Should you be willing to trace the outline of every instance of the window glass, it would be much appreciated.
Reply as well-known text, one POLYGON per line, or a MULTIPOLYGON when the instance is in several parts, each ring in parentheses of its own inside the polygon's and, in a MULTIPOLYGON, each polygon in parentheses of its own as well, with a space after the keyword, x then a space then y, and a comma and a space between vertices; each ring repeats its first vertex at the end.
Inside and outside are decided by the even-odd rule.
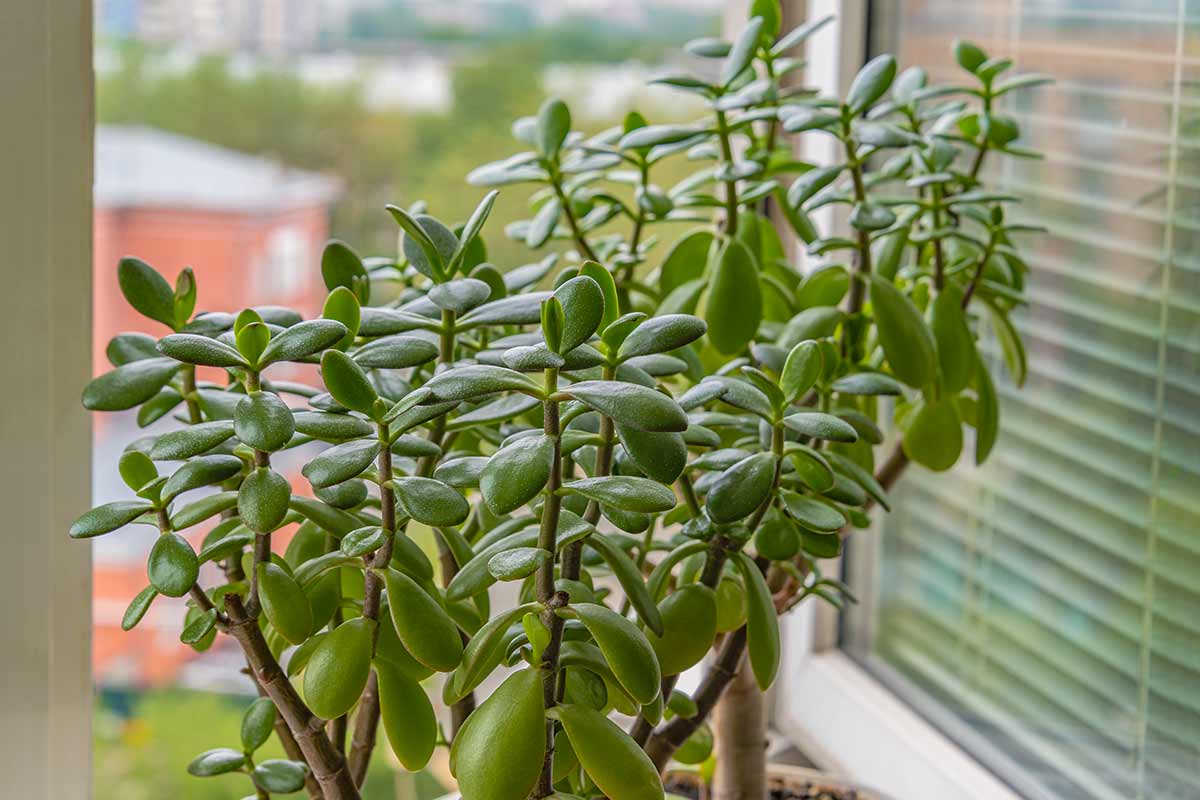
MULTIPOLYGON (((1030 249, 1030 304, 1017 322, 1028 348, 1029 376, 1024 388, 1002 385, 1001 435, 995 453, 982 469, 964 459, 945 476, 909 470, 875 539, 857 536, 848 565, 851 582, 864 601, 847 618, 844 635, 848 650, 1024 794, 1036 798, 1193 798, 1200 795, 1200 537, 1200 236, 1200 4, 1194 0, 1021 0, 1010 2, 874 2, 872 50, 895 50, 902 64, 928 64, 936 82, 965 82, 950 53, 955 36, 973 39, 991 54, 1012 57, 1018 70, 1051 73, 1058 81, 1003 108, 1020 122, 1025 143, 1047 157, 990 164, 1004 185, 1026 198, 1019 215, 1050 228, 1030 249)), ((997 342, 985 332, 984 351, 998 360, 997 342)))

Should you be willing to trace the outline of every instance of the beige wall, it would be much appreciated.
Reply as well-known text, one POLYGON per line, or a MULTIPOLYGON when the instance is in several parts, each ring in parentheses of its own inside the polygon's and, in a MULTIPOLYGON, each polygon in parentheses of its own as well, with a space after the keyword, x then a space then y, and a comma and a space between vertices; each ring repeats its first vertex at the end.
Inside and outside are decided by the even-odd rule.
POLYGON ((0 191, 0 416, 0 669, 0 771, 3 796, 45 800, 72 800, 90 795, 90 548, 66 537, 71 519, 88 507, 90 498, 90 427, 78 399, 90 367, 90 283, 92 139, 91 3, 86 0, 4 0, 0 5, 0 191))

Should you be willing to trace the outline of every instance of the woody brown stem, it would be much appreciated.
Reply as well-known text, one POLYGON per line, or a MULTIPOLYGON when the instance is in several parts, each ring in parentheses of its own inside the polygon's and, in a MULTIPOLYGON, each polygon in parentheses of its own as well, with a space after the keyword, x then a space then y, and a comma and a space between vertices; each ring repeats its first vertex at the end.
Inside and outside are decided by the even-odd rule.
POLYGON ((344 758, 325 734, 322 721, 308 709, 274 657, 256 621, 248 615, 239 595, 231 593, 225 596, 226 612, 231 620, 229 632, 241 646, 255 681, 272 701, 286 723, 326 800, 360 800, 361 796, 351 777, 344 758))

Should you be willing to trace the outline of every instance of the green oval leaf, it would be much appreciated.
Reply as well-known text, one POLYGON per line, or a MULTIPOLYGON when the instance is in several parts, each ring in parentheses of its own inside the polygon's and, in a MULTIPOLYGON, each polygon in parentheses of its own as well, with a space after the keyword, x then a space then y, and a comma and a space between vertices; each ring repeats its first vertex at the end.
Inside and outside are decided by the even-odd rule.
POLYGON ((711 486, 705 501, 705 508, 710 519, 719 524, 733 522, 748 516, 761 506, 770 494, 774 482, 775 458, 771 453, 757 453, 743 459, 724 471, 711 486))
POLYGON ((301 472, 314 488, 323 488, 344 482, 358 476, 372 464, 381 450, 380 441, 372 439, 364 439, 347 442, 323 451, 302 467, 301 472))
POLYGON ((150 458, 155 461, 183 460, 205 453, 221 444, 235 434, 235 423, 231 420, 219 420, 197 424, 163 434, 156 439, 149 452, 150 458))
POLYGON ((141 314, 174 329, 176 324, 174 303, 176 295, 169 283, 147 263, 137 258, 126 257, 119 260, 117 274, 119 287, 127 302, 141 314))
POLYGON ((89 510, 74 521, 68 531, 71 538, 81 539, 94 537, 116 530, 132 522, 153 508, 152 503, 142 500, 125 500, 108 503, 89 510))
POLYGON ((387 736, 388 742, 400 763, 409 771, 416 772, 424 768, 432 755, 438 736, 438 726, 433 707, 420 683, 389 662, 377 660, 375 666, 378 683, 380 714, 387 736))
POLYGON ((336 719, 349 711, 360 698, 369 676, 374 621, 361 617, 356 617, 343 623, 326 635, 310 656, 304 670, 303 688, 305 700, 315 715, 326 720, 336 719))
POLYGON ((258 467, 246 477, 237 493, 237 505, 239 514, 248 528, 258 533, 267 533, 276 529, 283 521, 289 508, 290 492, 290 485, 283 476, 267 467, 258 467))
POLYGON ((160 494, 161 502, 168 503, 180 494, 193 489, 219 483, 232 477, 241 471, 244 462, 234 456, 218 454, 194 458, 183 465, 173 473, 163 486, 160 494))
POLYGON ((914 303, 890 282, 873 275, 870 279, 872 307, 881 345, 888 362, 897 378, 909 386, 920 389, 932 384, 937 379, 937 366, 936 347, 932 333, 914 303))
POLYGON ((371 416, 378 394, 360 366, 346 354, 336 350, 328 350, 322 354, 321 365, 321 374, 326 386, 333 397, 342 406, 371 416))
POLYGON ((716 634, 717 610, 714 592, 708 587, 698 583, 691 583, 678 588, 664 599, 658 607, 662 619, 663 631, 662 635, 651 634, 648 638, 655 651, 663 675, 676 675, 690 668, 702 660, 711 646, 716 634))
POLYGON ((665 794, 658 770, 638 744, 623 730, 601 713, 585 705, 563 704, 557 707, 557 713, 573 749, 585 771, 603 794, 612 800, 662 800, 665 794))
POLYGON ((470 511, 470 507, 465 498, 458 491, 434 479, 418 477, 397 477, 390 483, 396 494, 398 503, 407 515, 418 522, 435 527, 444 527, 457 525, 465 521, 470 511))
POLYGON ((673 399, 656 390, 634 384, 615 381, 584 381, 564 388, 563 392, 597 411, 611 418, 619 425, 638 430, 660 432, 681 432, 687 429, 688 423, 686 414, 673 399))
POLYGON ((392 569, 387 569, 384 574, 391 617, 397 635, 408 651, 421 663, 434 670, 448 672, 458 666, 462 659, 463 647, 456 625, 439 603, 426 592, 412 579, 403 573, 392 569))
POLYGON ((705 311, 709 341, 719 352, 728 355, 740 352, 756 335, 762 316, 762 296, 757 268, 752 254, 739 240, 729 241, 721 252, 708 290, 705 311))
POLYGON ((549 437, 542 434, 519 439, 502 448, 489 458, 479 478, 480 490, 489 508, 497 515, 507 514, 531 501, 539 493, 549 480, 555 453, 554 441, 549 437))
POLYGON ((260 368, 279 361, 299 361, 335 345, 347 335, 348 330, 342 323, 329 319, 318 319, 298 323, 273 336, 257 361, 260 368))
POLYGON ((188 773, 197 777, 210 777, 235 771, 241 768, 245 762, 244 754, 230 748, 217 748, 202 753, 190 762, 187 768, 188 773))
POLYGON ((240 731, 243 748, 246 752, 254 752, 266 743, 271 735, 276 717, 276 710, 273 702, 268 697, 260 697, 251 703, 243 714, 240 731))
POLYGON ((760 570, 749 556, 741 552, 730 555, 741 576, 746 589, 747 611, 747 642, 751 667, 760 688, 764 690, 770 686, 777 672, 780 660, 781 646, 778 621, 771 593, 760 570))
POLYGON ((279 634, 292 644, 299 645, 312 633, 313 619, 308 599, 295 579, 279 566, 273 563, 260 563, 257 567, 258 589, 263 610, 268 620, 279 634))
POLYGON ((912 418, 903 437, 903 451, 914 461, 934 471, 944 471, 952 467, 959 457, 963 445, 962 424, 957 409, 952 400, 947 399, 931 403, 923 402, 912 418))
POLYGON ((199 562, 195 552, 185 538, 175 533, 163 533, 156 541, 150 552, 147 564, 147 572, 150 583, 160 593, 168 597, 181 597, 187 594, 194 585, 198 576, 199 562))
POLYGON ((274 392, 256 391, 245 396, 237 405, 234 417, 235 433, 241 441, 257 450, 268 452, 274 452, 286 446, 295 432, 295 425, 291 409, 274 392))
POLYGON ((650 479, 631 476, 603 476, 592 478, 584 478, 569 482, 562 487, 564 491, 578 494, 605 505, 613 506, 620 510, 639 513, 655 513, 669 511, 676 505, 676 497, 671 489, 650 479))
POLYGON ((223 342, 201 335, 182 333, 169 335, 158 342, 157 349, 164 355, 184 363, 222 368, 246 367, 249 363, 237 350, 223 342))
POLYGON ((94 411, 118 411, 133 408, 153 398, 170 380, 180 368, 180 363, 172 358, 149 358, 128 363, 92 379, 85 387, 82 394, 82 403, 86 409, 94 411))
POLYGON ((466 720, 451 746, 450 769, 458 781, 461 794, 472 800, 525 800, 538 782, 546 749, 545 718, 541 672, 533 669, 523 669, 509 676, 466 720))
POLYGON ((637 702, 644 705, 653 701, 660 691, 661 673, 653 648, 643 632, 630 620, 599 604, 580 603, 571 605, 558 611, 559 615, 578 618, 591 634, 619 682, 637 702))

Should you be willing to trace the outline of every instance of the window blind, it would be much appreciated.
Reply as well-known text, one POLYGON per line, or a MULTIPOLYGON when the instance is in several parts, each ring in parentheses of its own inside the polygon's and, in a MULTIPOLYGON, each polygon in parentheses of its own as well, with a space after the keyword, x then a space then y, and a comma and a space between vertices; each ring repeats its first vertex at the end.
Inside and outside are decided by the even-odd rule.
MULTIPOLYGON (((1001 435, 993 457, 980 469, 965 456, 951 473, 935 476, 913 467, 902 481, 876 539, 861 534, 852 542, 846 572, 863 601, 845 619, 843 638, 848 650, 1026 796, 1037 798, 1200 798, 1200 0, 877 0, 871 5, 872 51, 895 51, 902 65, 929 65, 931 82, 966 82, 950 53, 954 36, 972 39, 993 55, 1012 56, 1019 70, 1051 73, 1058 83, 1026 94, 1004 109, 1022 125, 1023 142, 1047 155, 1043 161, 992 161, 987 168, 1025 201, 1018 214, 1052 231, 1032 242, 1030 305, 1016 320, 1029 350, 1029 377, 1023 389, 1002 383, 1001 435)), ((984 335, 986 357, 999 361, 998 346, 984 335)))

